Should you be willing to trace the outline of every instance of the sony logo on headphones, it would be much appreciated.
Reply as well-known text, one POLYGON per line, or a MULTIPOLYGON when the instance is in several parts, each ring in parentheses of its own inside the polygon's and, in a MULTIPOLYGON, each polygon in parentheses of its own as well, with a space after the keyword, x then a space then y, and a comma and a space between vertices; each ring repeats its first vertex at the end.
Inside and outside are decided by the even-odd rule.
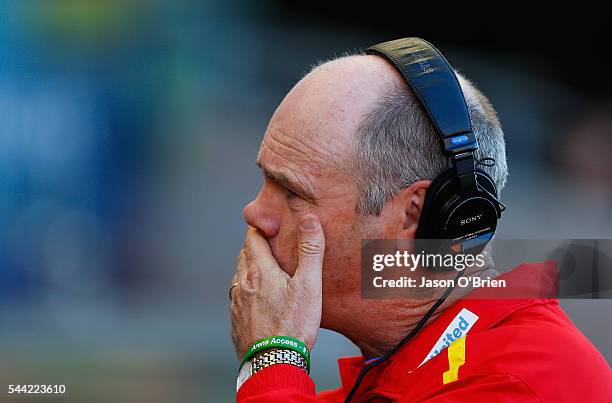
POLYGON ((463 225, 480 220, 483 215, 482 212, 481 214, 463 219, 460 221, 460 225, 463 225))

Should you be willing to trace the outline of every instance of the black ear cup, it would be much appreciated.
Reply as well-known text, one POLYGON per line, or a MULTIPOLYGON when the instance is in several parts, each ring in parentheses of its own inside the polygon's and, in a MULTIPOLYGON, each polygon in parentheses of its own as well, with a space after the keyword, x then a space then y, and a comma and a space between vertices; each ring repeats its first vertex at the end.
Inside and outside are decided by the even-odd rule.
POLYGON ((476 169, 477 190, 465 193, 461 192, 459 180, 454 169, 449 169, 437 177, 432 183, 427 192, 416 234, 418 251, 422 250, 436 253, 476 251, 481 244, 481 249, 492 236, 495 231, 500 212, 495 185, 491 177, 484 171, 476 169), (441 240, 436 242, 429 240, 441 240))

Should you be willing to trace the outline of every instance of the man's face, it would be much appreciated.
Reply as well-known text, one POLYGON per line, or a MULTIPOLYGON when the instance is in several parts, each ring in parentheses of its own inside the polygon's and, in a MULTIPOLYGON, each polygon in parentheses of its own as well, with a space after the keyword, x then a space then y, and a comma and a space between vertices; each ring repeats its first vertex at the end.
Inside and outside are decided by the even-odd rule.
POLYGON ((264 137, 257 162, 262 171, 263 185, 257 198, 245 207, 244 215, 249 225, 259 228, 268 240, 275 258, 283 270, 292 276, 297 266, 297 230, 301 217, 307 213, 313 213, 318 216, 324 229, 326 237, 326 249, 325 264, 330 269, 339 262, 331 260, 338 251, 346 251, 346 243, 356 232, 355 226, 357 217, 354 211, 357 192, 356 186, 350 173, 335 164, 333 157, 333 144, 320 142, 313 137, 300 139, 300 135, 273 120, 264 137))
POLYGON ((340 66, 332 66, 322 71, 316 71, 307 76, 294 87, 280 105, 271 119, 260 147, 257 164, 261 168, 264 181, 258 196, 244 208, 244 217, 248 224, 259 229, 268 240, 273 254, 282 269, 292 276, 298 264, 297 241, 297 230, 301 217, 308 212, 319 216, 326 238, 326 247, 323 271, 323 327, 331 319, 331 304, 348 304, 360 295, 360 243, 362 238, 377 237, 385 226, 384 217, 359 216, 355 210, 359 195, 359 190, 350 169, 351 156, 350 145, 363 115, 378 94, 373 90, 356 92, 355 88, 369 84, 340 66), (344 80, 337 79, 340 74, 344 80))

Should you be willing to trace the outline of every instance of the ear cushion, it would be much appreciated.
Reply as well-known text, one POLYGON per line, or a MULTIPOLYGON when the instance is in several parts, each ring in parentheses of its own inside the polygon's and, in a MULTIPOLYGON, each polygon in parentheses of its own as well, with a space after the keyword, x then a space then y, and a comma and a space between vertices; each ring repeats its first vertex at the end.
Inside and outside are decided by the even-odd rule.
MULTIPOLYGON (((445 171, 434 179, 427 192, 418 225, 416 237, 423 239, 439 239, 443 233, 443 226, 448 215, 448 210, 459 202, 461 198, 469 195, 460 195, 459 181, 456 176, 454 167, 445 171)), ((477 181, 480 188, 483 188, 486 192, 482 192, 487 199, 491 198, 485 193, 487 192, 493 195, 497 197, 496 187, 491 177, 485 172, 479 169, 475 169, 477 181)))

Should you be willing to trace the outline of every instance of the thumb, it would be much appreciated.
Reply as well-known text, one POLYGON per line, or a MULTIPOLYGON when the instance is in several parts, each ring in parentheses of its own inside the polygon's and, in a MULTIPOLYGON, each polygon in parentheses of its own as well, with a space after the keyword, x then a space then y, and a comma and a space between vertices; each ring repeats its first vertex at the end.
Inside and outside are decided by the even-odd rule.
POLYGON ((321 287, 322 270, 325 247, 325 236, 321 225, 317 216, 312 214, 308 214, 302 217, 299 227, 298 234, 298 266, 294 278, 308 288, 314 287, 315 289, 321 287))

